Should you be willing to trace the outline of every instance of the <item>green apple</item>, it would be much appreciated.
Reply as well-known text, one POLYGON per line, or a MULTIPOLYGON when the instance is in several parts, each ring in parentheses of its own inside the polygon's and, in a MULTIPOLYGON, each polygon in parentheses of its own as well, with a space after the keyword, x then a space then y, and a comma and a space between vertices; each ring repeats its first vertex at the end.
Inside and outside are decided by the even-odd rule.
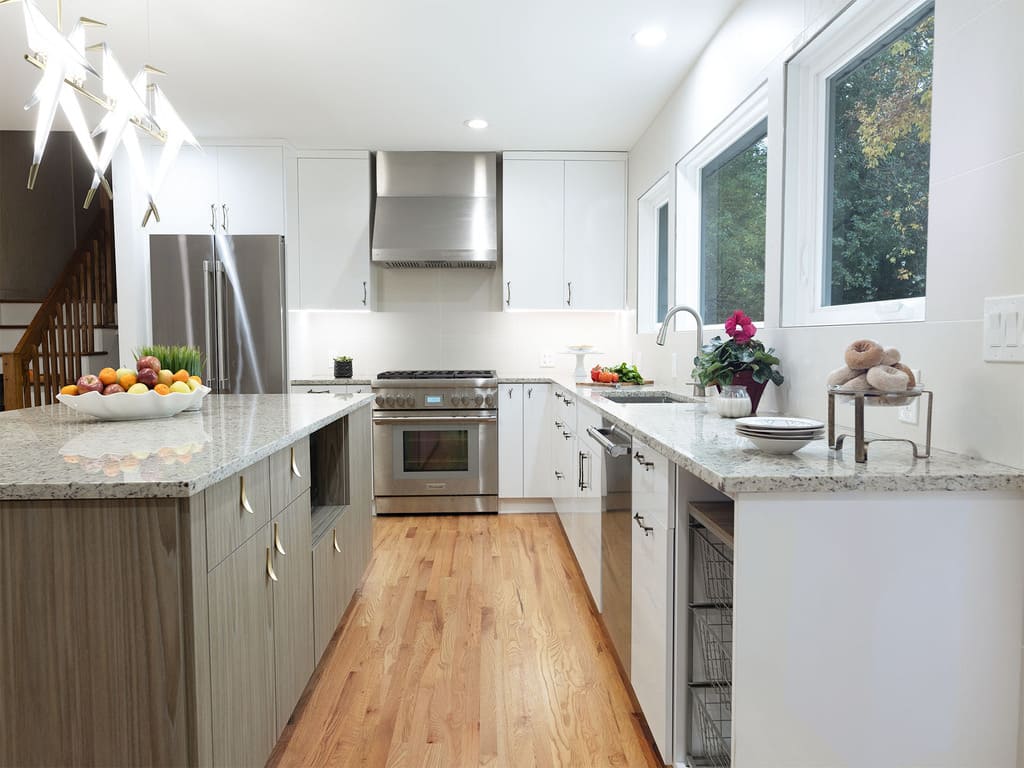
POLYGON ((194 391, 200 386, 198 381, 192 378, 191 378, 185 382, 191 390, 189 391, 194 391))
POLYGON ((192 390, 191 390, 186 382, 182 381, 174 381, 170 386, 170 391, 185 394, 190 394, 192 390))
POLYGON ((162 369, 157 372, 158 382, 167 386, 170 387, 173 382, 173 372, 167 369, 162 369))
POLYGON ((136 370, 129 368, 119 368, 116 372, 117 379, 119 382, 123 375, 130 374, 136 376, 137 373, 136 370))
POLYGON ((144 383, 138 382, 130 387, 127 391, 130 394, 144 394, 150 391, 148 387, 144 383))

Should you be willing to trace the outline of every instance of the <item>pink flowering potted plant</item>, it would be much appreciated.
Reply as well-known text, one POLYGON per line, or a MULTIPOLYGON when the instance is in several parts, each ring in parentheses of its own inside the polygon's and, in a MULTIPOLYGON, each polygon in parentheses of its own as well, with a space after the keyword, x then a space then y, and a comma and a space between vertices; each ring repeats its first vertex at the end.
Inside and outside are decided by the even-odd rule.
POLYGON ((751 399, 752 412, 756 413, 759 402, 768 381, 780 386, 784 380, 783 374, 777 369, 780 361, 774 354, 774 349, 766 349, 762 342, 754 339, 756 328, 751 320, 744 312, 737 310, 725 322, 725 331, 729 338, 725 341, 719 335, 702 347, 699 355, 694 358, 694 368, 692 375, 704 386, 717 385, 720 391, 722 386, 736 385, 745 386, 751 399))

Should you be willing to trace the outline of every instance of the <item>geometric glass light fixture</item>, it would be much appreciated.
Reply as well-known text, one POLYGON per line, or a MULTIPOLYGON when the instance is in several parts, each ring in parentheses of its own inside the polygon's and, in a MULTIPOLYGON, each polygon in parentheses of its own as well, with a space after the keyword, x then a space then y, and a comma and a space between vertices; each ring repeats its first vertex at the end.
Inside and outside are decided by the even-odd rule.
MULTIPOLYGON (((83 206, 88 209, 100 185, 111 198, 112 192, 105 176, 118 146, 124 146, 133 172, 147 196, 147 206, 141 226, 146 226, 151 216, 160 221, 155 197, 183 143, 198 144, 162 90, 148 81, 150 75, 165 74, 160 70, 147 64, 129 80, 106 43, 86 46, 85 35, 87 28, 106 26, 92 19, 80 18, 66 37, 62 29, 62 0, 58 0, 56 25, 50 23, 32 0, 20 0, 23 8, 28 52, 24 59, 41 70, 42 74, 24 109, 37 108, 32 163, 29 171, 28 188, 33 189, 57 109, 64 113, 93 170, 93 180, 83 206), (164 144, 153 175, 149 175, 137 132, 144 132, 164 144), (90 131, 79 98, 85 98, 107 110, 96 128, 90 131), (102 51, 102 76, 88 61, 87 52, 102 51), (89 76, 101 80, 102 96, 86 88, 89 76), (104 138, 98 151, 94 140, 101 133, 104 138)), ((0 0, 1 6, 19 0, 0 0)))

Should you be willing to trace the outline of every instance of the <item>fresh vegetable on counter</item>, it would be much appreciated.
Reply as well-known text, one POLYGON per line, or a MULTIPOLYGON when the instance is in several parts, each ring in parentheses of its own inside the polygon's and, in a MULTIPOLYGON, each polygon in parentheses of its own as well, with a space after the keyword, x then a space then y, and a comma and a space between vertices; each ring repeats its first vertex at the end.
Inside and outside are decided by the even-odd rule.
POLYGON ((644 379, 637 369, 636 365, 630 366, 624 362, 617 366, 612 368, 596 365, 590 372, 591 380, 595 382, 606 383, 617 383, 644 384, 644 379))

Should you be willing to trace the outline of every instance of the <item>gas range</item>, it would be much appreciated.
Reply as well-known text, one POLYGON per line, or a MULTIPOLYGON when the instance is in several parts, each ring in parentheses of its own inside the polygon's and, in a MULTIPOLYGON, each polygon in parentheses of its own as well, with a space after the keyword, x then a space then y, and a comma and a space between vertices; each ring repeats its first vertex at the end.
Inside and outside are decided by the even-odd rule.
POLYGON ((494 370, 410 370, 380 372, 371 385, 376 394, 374 410, 484 410, 497 408, 497 378, 494 370))

